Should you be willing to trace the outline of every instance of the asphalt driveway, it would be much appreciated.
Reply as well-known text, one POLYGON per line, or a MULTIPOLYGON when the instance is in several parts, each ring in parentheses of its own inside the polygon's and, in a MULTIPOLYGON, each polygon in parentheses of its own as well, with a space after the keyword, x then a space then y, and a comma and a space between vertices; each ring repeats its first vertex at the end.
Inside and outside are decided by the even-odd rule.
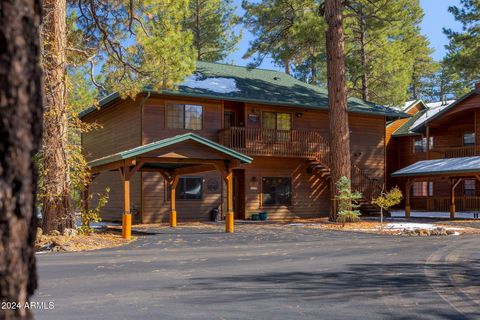
POLYGON ((54 302, 54 309, 35 311, 36 319, 156 319, 368 319, 480 319, 480 257, 478 236, 421 237, 398 237, 308 229, 300 226, 286 226, 282 229, 267 226, 253 230, 247 225, 238 225, 236 234, 223 234, 223 225, 204 228, 190 227, 150 229, 150 234, 142 236, 136 242, 124 247, 80 253, 43 254, 38 256, 40 286, 33 301, 54 302))

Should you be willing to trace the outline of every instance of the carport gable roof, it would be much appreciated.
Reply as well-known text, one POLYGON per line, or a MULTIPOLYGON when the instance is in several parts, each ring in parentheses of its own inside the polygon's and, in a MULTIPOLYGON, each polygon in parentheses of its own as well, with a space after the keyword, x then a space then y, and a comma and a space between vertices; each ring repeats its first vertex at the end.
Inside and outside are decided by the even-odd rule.
POLYGON ((88 162, 88 166, 92 168, 105 165, 119 161, 143 155, 149 152, 173 145, 188 140, 195 141, 209 148, 222 153, 243 163, 251 163, 253 159, 243 154, 231 149, 205 138, 192 133, 188 133, 179 135, 168 138, 120 152, 104 157, 88 162))
POLYGON ((450 177, 458 175, 473 175, 480 174, 480 155, 475 157, 466 157, 445 159, 429 160, 425 160, 417 162, 393 173, 391 177, 411 177, 434 176, 443 176, 450 177))

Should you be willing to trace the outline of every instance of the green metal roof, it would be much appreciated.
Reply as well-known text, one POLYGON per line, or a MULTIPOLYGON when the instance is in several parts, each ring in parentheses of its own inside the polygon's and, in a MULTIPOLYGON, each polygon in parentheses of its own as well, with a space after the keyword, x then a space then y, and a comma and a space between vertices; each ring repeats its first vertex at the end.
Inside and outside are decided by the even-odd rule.
POLYGON ((445 159, 429 160, 420 161, 395 172, 390 176, 395 177, 406 177, 425 176, 457 174, 476 173, 480 173, 480 156, 474 157, 466 157, 445 159))
POLYGON ((427 108, 418 112, 410 118, 400 127, 391 135, 394 136, 403 136, 414 135, 418 135, 418 133, 416 133, 410 130, 411 126, 426 112, 427 112, 427 108))
POLYGON ((205 138, 192 133, 188 133, 179 135, 168 138, 120 152, 88 162, 88 166, 93 167, 112 163, 116 161, 123 160, 138 156, 156 150, 178 143, 188 140, 195 141, 208 147, 241 161, 243 163, 250 163, 254 160, 250 157, 231 149, 205 138))
MULTIPOLYGON (((196 72, 190 76, 174 90, 164 90, 156 93, 178 96, 183 96, 218 99, 285 106, 328 110, 328 94, 326 89, 305 83, 282 72, 215 63, 198 62, 196 72)), ((380 115, 395 118, 404 118, 410 116, 401 111, 368 102, 355 98, 349 98, 348 107, 350 112, 380 115)), ((118 93, 114 93, 101 100, 99 104, 99 108, 119 97, 118 93)), ((98 107, 91 107, 81 112, 78 116, 82 117, 98 109, 98 107)))

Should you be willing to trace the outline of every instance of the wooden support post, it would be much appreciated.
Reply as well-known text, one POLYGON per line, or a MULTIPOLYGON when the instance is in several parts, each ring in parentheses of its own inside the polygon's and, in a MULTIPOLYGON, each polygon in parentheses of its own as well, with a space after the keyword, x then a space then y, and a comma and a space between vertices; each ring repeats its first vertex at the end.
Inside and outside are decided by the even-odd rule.
POLYGON ((462 179, 459 179, 455 181, 454 179, 451 179, 451 185, 450 204, 450 219, 454 219, 455 217, 456 210, 455 201, 455 190, 456 186, 460 183, 462 179))
POLYGON ((177 226, 177 222, 176 203, 176 188, 179 180, 179 176, 174 176, 170 181, 170 192, 171 202, 170 223, 170 227, 174 228, 175 227, 177 226))
POLYGON ((130 209, 130 169, 128 166, 124 166, 122 170, 123 185, 124 197, 124 212, 122 216, 122 237, 125 239, 131 239, 131 223, 132 219, 130 209))
POLYGON ((428 125, 426 128, 426 157, 428 161, 430 158, 430 147, 431 149, 430 142, 430 128, 428 125))
POLYGON ((405 213, 405 217, 406 219, 410 219, 411 212, 410 195, 411 188, 412 182, 409 180, 407 180, 406 185, 406 196, 405 213))
POLYGON ((234 221, 233 200, 233 174, 231 170, 227 173, 225 179, 227 186, 227 210, 225 224, 226 222, 226 232, 229 233, 233 233, 234 231, 234 221))
MULTIPOLYGON (((84 213, 86 217, 89 209, 89 185, 88 183, 85 187, 85 188, 82 193, 82 207, 83 213, 84 213)), ((85 219, 83 215, 82 216, 82 226, 87 227, 88 225, 88 219, 85 219)))

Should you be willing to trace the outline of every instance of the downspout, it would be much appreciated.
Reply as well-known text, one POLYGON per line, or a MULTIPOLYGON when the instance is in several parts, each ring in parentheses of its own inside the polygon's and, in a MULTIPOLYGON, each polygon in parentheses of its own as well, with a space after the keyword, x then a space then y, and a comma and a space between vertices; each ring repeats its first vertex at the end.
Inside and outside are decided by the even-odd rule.
POLYGON ((144 118, 143 120, 144 112, 144 106, 145 102, 149 99, 151 95, 151 91, 149 90, 147 93, 146 97, 142 99, 138 106, 140 110, 140 145, 143 145, 143 134, 144 118))
MULTIPOLYGON (((151 91, 149 89, 145 98, 143 98, 139 105, 140 115, 140 145, 143 145, 143 131, 144 119, 143 121, 144 113, 144 106, 145 102, 149 99, 151 95, 151 91)), ((143 172, 140 171, 140 202, 141 200, 140 207, 140 213, 141 223, 143 223, 144 219, 144 186, 143 172)))

